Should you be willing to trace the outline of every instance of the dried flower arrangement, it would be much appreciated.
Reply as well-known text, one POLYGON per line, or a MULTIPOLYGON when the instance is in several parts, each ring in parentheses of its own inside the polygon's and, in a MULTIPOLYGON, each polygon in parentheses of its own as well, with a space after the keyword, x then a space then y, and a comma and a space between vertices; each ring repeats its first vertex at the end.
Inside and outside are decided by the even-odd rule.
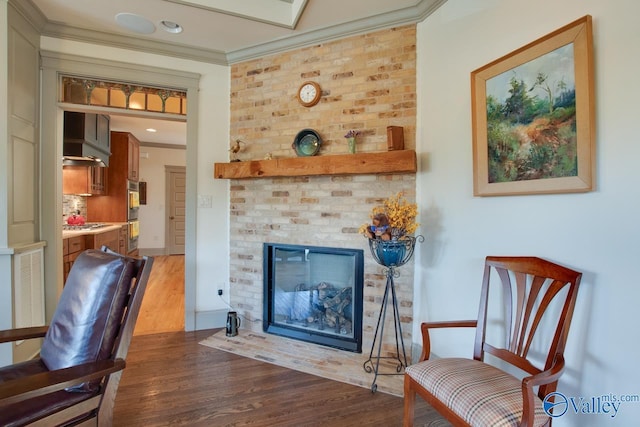
POLYGON ((360 131, 354 130, 350 130, 343 136, 346 138, 354 138, 360 135, 360 131))
POLYGON ((372 224, 363 224, 360 228, 359 232, 370 239, 393 240, 400 240, 416 231, 419 225, 416 221, 417 213, 417 203, 409 203, 404 196, 404 192, 400 192, 384 201, 382 206, 377 206, 372 209, 371 214, 372 224))

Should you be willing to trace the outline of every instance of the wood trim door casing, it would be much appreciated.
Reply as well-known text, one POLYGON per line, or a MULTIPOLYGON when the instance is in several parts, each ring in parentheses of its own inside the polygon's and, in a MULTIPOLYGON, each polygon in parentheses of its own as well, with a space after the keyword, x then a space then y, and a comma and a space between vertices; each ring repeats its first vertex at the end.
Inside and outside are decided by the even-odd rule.
MULTIPOLYGON (((82 75, 90 78, 137 82, 164 87, 179 87, 187 91, 189 106, 187 113, 187 148, 186 159, 187 167, 195 171, 198 167, 198 136, 199 98, 200 74, 176 71, 137 64, 120 62, 47 51, 41 51, 42 112, 41 125, 41 135, 54 139, 56 143, 42 144, 41 158, 50 160, 41 164, 41 174, 42 212, 62 212, 62 140, 63 112, 58 99, 60 76, 64 74, 82 75)), ((46 309, 48 318, 53 313, 62 287, 62 224, 57 215, 44 215, 41 220, 42 239, 50 243, 50 250, 45 252, 45 277, 49 278, 46 283, 46 309)), ((185 330, 192 331, 196 326, 196 267, 197 251, 195 227, 187 227, 186 234, 185 259, 185 330)), ((191 173, 187 175, 186 213, 187 223, 195 224, 196 214, 196 203, 197 173, 191 173)))

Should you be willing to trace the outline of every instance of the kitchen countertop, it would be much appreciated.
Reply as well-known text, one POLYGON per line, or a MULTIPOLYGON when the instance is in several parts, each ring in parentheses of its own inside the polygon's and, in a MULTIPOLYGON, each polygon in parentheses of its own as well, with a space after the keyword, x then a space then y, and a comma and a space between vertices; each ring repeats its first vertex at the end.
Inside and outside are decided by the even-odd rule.
POLYGON ((120 229, 122 225, 126 225, 128 223, 124 222, 125 223, 112 223, 106 226, 94 229, 86 230, 62 230, 62 238, 64 239, 78 236, 87 235, 94 235, 99 234, 110 231, 120 229))

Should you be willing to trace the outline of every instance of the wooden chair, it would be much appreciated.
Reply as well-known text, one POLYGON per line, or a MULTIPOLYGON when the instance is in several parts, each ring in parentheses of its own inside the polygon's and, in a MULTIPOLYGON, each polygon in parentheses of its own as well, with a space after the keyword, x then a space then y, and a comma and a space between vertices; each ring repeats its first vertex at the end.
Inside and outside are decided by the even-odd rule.
POLYGON ((0 343, 44 337, 39 358, 0 368, 0 426, 112 425, 113 404, 136 321, 154 258, 131 258, 115 254, 103 246, 102 250, 91 249, 82 253, 73 264, 50 325, 44 326, 0 331, 0 343))
POLYGON ((413 426, 415 395, 419 395, 456 426, 538 426, 551 424, 551 417, 546 414, 543 407, 545 396, 555 391, 565 364, 563 354, 578 290, 582 274, 536 257, 486 257, 478 320, 435 322, 422 323, 423 349, 419 362, 406 368, 404 379, 404 426, 413 426), (431 347, 429 329, 445 327, 476 327, 473 359, 455 358, 429 359, 431 347), (488 306, 498 300, 493 289, 490 299, 490 284, 501 285, 503 307, 500 312, 504 317, 504 343, 491 345, 487 340, 487 329, 494 336, 495 321, 487 322, 488 306), (491 355, 493 365, 501 365, 501 369, 484 362, 487 354, 491 355), (491 275, 492 270, 497 273, 497 279, 491 275))

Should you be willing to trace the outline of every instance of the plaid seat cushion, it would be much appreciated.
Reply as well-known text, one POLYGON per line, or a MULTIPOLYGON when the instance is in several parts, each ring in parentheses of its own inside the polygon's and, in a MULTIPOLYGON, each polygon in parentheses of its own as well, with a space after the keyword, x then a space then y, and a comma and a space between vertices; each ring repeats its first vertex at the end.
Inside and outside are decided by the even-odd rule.
MULTIPOLYGON (((406 368, 406 373, 428 391, 458 415, 472 426, 489 426, 496 427, 517 426, 521 420, 523 412, 523 404, 521 386, 521 380, 493 366, 474 360, 459 358, 447 358, 424 361, 406 368)), ((534 426, 543 426, 549 418, 543 410, 541 400, 535 395, 535 415, 534 426)))

